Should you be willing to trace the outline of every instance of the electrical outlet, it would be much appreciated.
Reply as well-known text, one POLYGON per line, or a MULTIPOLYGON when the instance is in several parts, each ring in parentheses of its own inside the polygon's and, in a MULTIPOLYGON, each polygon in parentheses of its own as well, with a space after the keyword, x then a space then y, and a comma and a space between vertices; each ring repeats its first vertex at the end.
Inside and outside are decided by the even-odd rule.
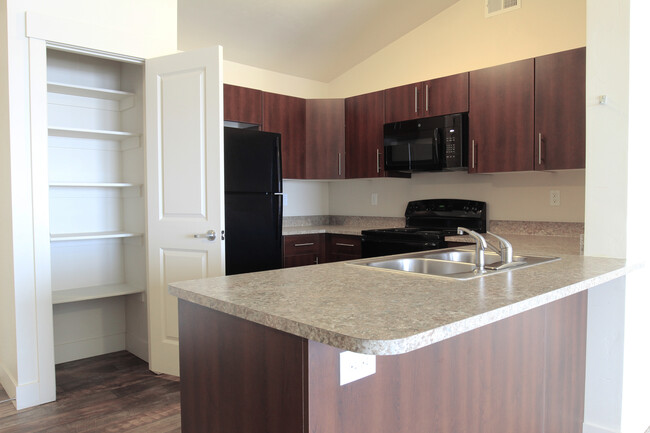
POLYGON ((550 193, 550 205, 553 206, 560 206, 560 191, 558 190, 551 190, 550 193))
POLYGON ((285 193, 284 192, 282 196, 283 198, 283 207, 286 207, 288 204, 288 195, 285 193))
POLYGON ((340 385, 344 385, 376 373, 376 356, 374 355, 362 354, 348 351, 340 353, 340 385))
POLYGON ((378 193, 372 193, 371 196, 371 205, 376 206, 377 206, 378 202, 378 193))

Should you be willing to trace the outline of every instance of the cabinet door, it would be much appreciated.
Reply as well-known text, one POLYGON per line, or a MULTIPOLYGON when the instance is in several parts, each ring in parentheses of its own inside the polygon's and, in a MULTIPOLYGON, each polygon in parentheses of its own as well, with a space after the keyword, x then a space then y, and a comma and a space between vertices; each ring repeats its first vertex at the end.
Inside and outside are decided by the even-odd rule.
POLYGON ((483 173, 533 170, 534 146, 534 59, 529 59, 470 72, 469 149, 469 171, 483 173))
POLYGON ((345 104, 343 99, 311 99, 306 101, 306 179, 340 179, 345 178, 345 104))
POLYGON ((263 131, 281 133, 281 145, 283 178, 296 179, 305 179, 305 147, 306 133, 305 129, 306 113, 306 104, 305 99, 271 93, 263 93, 263 131))
POLYGON ((535 169, 546 170, 581 168, 585 166, 585 47, 535 58, 535 131, 536 135, 535 158, 535 169))
POLYGON ((149 361, 151 370, 179 376, 178 327, 178 314, 177 299, 167 292, 169 282, 224 275, 224 243, 218 238, 194 238, 193 234, 206 235, 209 229, 219 234, 224 226, 224 200, 222 179, 223 143, 223 125, 220 114, 221 87, 220 83, 222 51, 219 46, 148 60, 146 67, 146 126, 147 138, 146 153, 147 175, 148 231, 147 247, 148 265, 149 361))
POLYGON ((423 92, 423 87, 422 83, 415 83, 407 85, 401 86, 385 90, 385 122, 388 123, 425 117, 423 110, 423 101, 425 98, 423 92))
POLYGON ((360 178, 379 177, 384 175, 383 162, 381 155, 383 151, 384 98, 384 91, 375 92, 345 99, 346 139, 346 178, 360 178))
POLYGON ((262 125, 262 91, 233 85, 223 84, 224 113, 224 120, 237 122, 241 122, 262 125))
POLYGON ((469 111, 469 73, 458 74, 427 81, 423 83, 423 109, 424 117, 428 117, 465 112, 469 111))

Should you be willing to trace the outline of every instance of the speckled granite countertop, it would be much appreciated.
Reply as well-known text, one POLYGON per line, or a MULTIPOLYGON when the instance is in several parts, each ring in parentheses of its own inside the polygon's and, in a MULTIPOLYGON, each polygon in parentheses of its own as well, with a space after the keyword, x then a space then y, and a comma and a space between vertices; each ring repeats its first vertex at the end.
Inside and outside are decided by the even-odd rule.
POLYGON ((515 254, 524 253, 544 255, 554 250, 561 260, 527 268, 467 281, 454 281, 428 276, 373 269, 342 262, 174 283, 169 286, 170 293, 183 299, 267 326, 342 349, 368 354, 387 355, 405 353, 593 287, 624 275, 629 271, 624 260, 561 254, 562 245, 547 245, 542 252, 540 246, 513 241, 515 254))
POLYGON ((349 235, 356 235, 361 236, 361 231, 371 228, 369 227, 365 227, 346 225, 331 225, 326 225, 299 226, 287 227, 283 227, 282 231, 283 235, 315 234, 322 233, 340 234, 349 235))

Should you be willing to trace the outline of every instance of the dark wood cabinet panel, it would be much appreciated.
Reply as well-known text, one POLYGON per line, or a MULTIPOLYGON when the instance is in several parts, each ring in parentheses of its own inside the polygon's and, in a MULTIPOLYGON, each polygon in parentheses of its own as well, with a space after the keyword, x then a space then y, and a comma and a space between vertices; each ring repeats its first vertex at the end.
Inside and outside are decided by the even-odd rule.
POLYGON ((305 99, 271 93, 263 92, 263 131, 281 133, 282 164, 283 178, 296 179, 304 179, 305 177, 306 103, 305 99))
POLYGON ((353 235, 329 234, 327 237, 327 261, 332 262, 359 259, 361 258, 361 237, 353 235))
POLYGON ((545 426, 547 432, 562 432, 581 433, 584 416, 584 393, 585 381, 587 317, 587 304, 588 292, 584 291, 559 301, 551 303, 546 307, 547 311, 545 331, 548 341, 553 344, 547 344, 545 356, 547 382, 545 404, 547 414, 545 426))
POLYGON ((233 85, 224 84, 223 88, 224 110, 224 120, 262 125, 262 91, 233 85))
POLYGON ((585 60, 586 48, 580 48, 535 58, 535 131, 536 135, 535 158, 535 169, 542 170, 585 168, 585 75, 586 71, 585 60))
POLYGON ((385 123, 395 122, 419 118, 426 117, 423 108, 423 101, 425 97, 423 93, 423 86, 421 82, 388 89, 384 90, 385 98, 385 123))
POLYGON ((454 75, 393 88, 385 90, 385 123, 464 112, 469 110, 469 72, 454 75))
POLYGON ((363 178, 380 177, 384 175, 382 154, 383 150, 384 98, 384 91, 379 91, 345 99, 346 145, 346 178, 363 178))
POLYGON ((311 99, 306 101, 306 179, 340 179, 345 178, 345 103, 343 99, 311 99))
POLYGON ((492 433, 551 432, 580 433, 583 421, 587 303, 588 293, 584 291, 405 354, 376 357, 376 373, 361 380, 339 386, 340 349, 298 337, 181 300, 179 305, 182 429, 186 433, 203 432, 260 431, 290 433, 319 432, 442 433, 475 432, 492 433))
POLYGON ((483 173, 533 170, 534 145, 534 58, 470 72, 469 149, 469 172, 483 173))
POLYGON ((462 73, 454 75, 431 80, 427 81, 423 83, 423 110, 425 117, 437 116, 442 115, 465 112, 469 111, 469 73, 462 73))
POLYGON ((284 268, 317 264, 325 262, 325 243, 324 234, 304 234, 300 235, 288 235, 283 237, 284 257, 284 268))
POLYGON ((578 294, 468 332, 421 349, 397 356, 377 356, 376 374, 341 387, 337 380, 340 350, 320 343, 308 341, 308 378, 309 424, 320 432, 363 431, 400 433, 442 433, 475 432, 494 433, 547 432, 578 433, 582 431, 585 359, 583 354, 586 337, 586 291, 578 294))
POLYGON ((187 433, 240 432, 303 433, 303 391, 304 387, 303 364, 304 339, 179 299, 179 341, 181 385, 181 417, 182 431, 187 433))

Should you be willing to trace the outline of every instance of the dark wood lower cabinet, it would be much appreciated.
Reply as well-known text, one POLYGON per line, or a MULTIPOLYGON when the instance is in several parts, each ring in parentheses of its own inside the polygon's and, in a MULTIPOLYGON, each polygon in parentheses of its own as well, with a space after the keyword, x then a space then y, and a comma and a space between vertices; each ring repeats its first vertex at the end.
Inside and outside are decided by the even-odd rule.
POLYGON ((403 355, 377 356, 377 374, 339 387, 339 349, 278 331, 181 300, 179 304, 182 426, 184 433, 200 432, 337 433, 363 432, 390 433, 524 432, 577 433, 582 432, 586 342, 587 291, 577 294, 403 355))

